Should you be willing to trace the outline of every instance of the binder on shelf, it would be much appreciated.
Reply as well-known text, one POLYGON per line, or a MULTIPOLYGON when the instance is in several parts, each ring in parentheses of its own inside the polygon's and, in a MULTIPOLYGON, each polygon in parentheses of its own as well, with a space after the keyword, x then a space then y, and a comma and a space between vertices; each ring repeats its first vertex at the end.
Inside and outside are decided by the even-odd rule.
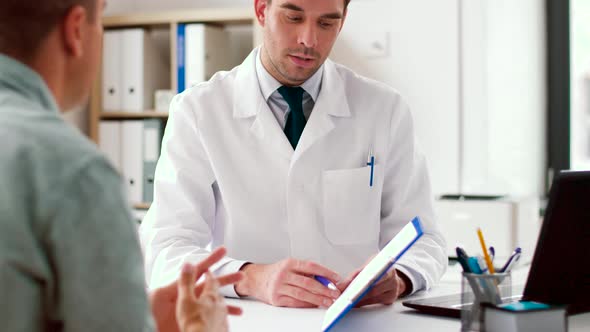
POLYGON ((144 120, 143 125, 143 198, 142 202, 148 203, 153 201, 154 182, 156 166, 160 153, 161 140, 162 140, 163 125, 162 121, 155 119, 150 119, 148 120, 144 120))
POLYGON ((124 181, 124 185, 128 200, 131 205, 151 203, 153 200, 153 194, 155 170, 160 153, 161 142, 164 128, 163 123, 160 119, 146 119, 144 120, 106 121, 101 121, 101 148, 110 149, 114 157, 119 156, 119 168, 124 181), (103 136, 103 130, 106 134, 103 136))
POLYGON ((148 91, 144 91, 144 86, 142 82, 144 78, 145 49, 144 47, 146 42, 144 30, 139 29, 123 30, 123 72, 122 79, 124 88, 123 93, 123 103, 122 110, 129 112, 142 112, 150 104, 146 102, 144 94, 148 91))
POLYGON ((182 92, 186 89, 185 82, 185 38, 186 24, 178 24, 177 29, 177 39, 176 43, 177 47, 177 85, 178 93, 182 92))
POLYGON ((120 78, 122 65, 121 60, 123 52, 122 47, 122 34, 118 31, 107 31, 104 33, 103 50, 103 84, 102 89, 103 107, 103 111, 110 112, 120 111, 122 108, 122 82, 120 78))
POLYGON ((141 112, 154 108, 153 96, 156 90, 168 88, 169 76, 169 66, 163 54, 157 47, 153 34, 143 29, 124 29, 126 30, 106 31, 105 36, 105 42, 103 54, 103 112, 110 112, 122 111, 127 112, 141 112), (114 90, 116 91, 112 97, 109 93, 114 90), (121 92, 117 97, 116 92, 121 92))
POLYGON ((122 173, 121 162, 122 152, 121 147, 122 121, 101 121, 99 125, 99 148, 106 156, 116 170, 120 173, 122 173))
POLYGON ((224 29, 220 27, 211 26, 204 24, 179 24, 177 32, 177 85, 179 93, 196 84, 207 81, 217 72, 221 70, 229 70, 231 66, 230 52, 226 52, 229 46, 229 33, 224 29))
POLYGON ((168 65, 156 46, 154 41, 144 29, 129 29, 123 31, 123 85, 124 89, 123 94, 123 110, 129 112, 142 112, 147 109, 154 109, 153 97, 156 90, 166 88, 169 75, 166 70, 168 65))
POLYGON ((135 120, 131 121, 124 121, 122 125, 122 168, 125 187, 127 193, 128 199, 131 204, 135 204, 143 202, 143 150, 142 146, 143 124, 143 120, 135 120))

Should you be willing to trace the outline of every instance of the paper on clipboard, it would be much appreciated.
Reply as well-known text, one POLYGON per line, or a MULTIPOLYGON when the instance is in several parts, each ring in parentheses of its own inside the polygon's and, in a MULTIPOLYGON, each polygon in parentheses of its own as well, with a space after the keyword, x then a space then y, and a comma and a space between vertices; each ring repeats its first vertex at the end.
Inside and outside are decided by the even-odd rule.
POLYGON ((343 293, 328 309, 324 318, 322 329, 323 332, 329 331, 370 289, 409 248, 423 235, 423 231, 419 217, 416 217, 403 228, 364 268, 343 293))

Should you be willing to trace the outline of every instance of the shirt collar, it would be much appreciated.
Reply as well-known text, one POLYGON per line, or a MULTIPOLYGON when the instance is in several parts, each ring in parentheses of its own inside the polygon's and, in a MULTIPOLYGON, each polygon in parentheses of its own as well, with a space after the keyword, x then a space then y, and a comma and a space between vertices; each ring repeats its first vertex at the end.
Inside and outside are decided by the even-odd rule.
MULTIPOLYGON (((256 56, 256 70, 262 94, 265 100, 268 101, 271 96, 283 85, 275 79, 266 69, 262 64, 261 57, 262 47, 260 47, 256 56)), ((310 95, 314 102, 316 102, 320 92, 324 68, 323 64, 312 76, 300 86, 310 95)))
POLYGON ((42 77, 36 72, 24 64, 6 55, 0 54, 0 92, 10 91, 26 100, 39 105, 44 110, 48 110, 59 114, 59 109, 54 98, 42 77))

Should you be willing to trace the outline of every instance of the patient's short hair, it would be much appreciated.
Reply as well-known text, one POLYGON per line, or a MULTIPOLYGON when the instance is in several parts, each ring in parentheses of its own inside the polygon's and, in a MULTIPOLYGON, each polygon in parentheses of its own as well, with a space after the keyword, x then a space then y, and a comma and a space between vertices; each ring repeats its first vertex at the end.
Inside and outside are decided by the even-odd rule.
POLYGON ((34 57, 37 53, 38 49, 44 40, 71 8, 77 5, 81 5, 87 9, 89 13, 89 20, 94 19, 95 12, 97 4, 97 0, 0 0, 0 53, 5 53, 27 59, 34 57))

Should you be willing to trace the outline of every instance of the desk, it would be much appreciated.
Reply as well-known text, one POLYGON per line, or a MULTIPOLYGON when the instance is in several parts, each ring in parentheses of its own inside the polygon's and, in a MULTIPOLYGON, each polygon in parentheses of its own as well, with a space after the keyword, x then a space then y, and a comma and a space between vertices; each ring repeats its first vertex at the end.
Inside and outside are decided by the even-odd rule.
MULTIPOLYGON (((360 331, 383 332, 399 331, 418 332, 436 331, 441 332, 451 331, 456 332, 460 331, 460 320, 456 319, 424 315, 405 307, 398 301, 392 306, 376 306, 368 308, 355 309, 346 315, 336 326, 332 331, 337 332, 356 332, 360 331)), ((230 331, 235 332, 315 332, 321 330, 325 309, 295 309, 274 307, 252 300, 245 300, 227 299, 228 303, 242 307, 244 315, 240 317, 229 317, 230 331)), ((429 292, 422 292, 414 296, 415 298, 446 295, 460 292, 459 272, 452 267, 439 284, 429 292)), ((569 317, 569 332, 575 332, 590 331, 590 314, 569 317)), ((513 284, 524 283, 526 279, 526 272, 515 272, 513 278, 513 284)))
MULTIPOLYGON (((355 309, 344 317, 334 328, 333 332, 356 331, 388 332, 395 331, 410 331, 423 332, 432 330, 439 331, 460 331, 460 321, 454 319, 426 316, 418 314, 398 303, 393 306, 389 307, 381 306, 370 308, 355 309)), ((320 331, 325 311, 321 309, 298 309, 274 308, 260 303, 240 300, 231 300, 230 303, 241 306, 244 311, 243 317, 230 318, 230 331, 235 332, 272 332, 297 332, 320 331)))

